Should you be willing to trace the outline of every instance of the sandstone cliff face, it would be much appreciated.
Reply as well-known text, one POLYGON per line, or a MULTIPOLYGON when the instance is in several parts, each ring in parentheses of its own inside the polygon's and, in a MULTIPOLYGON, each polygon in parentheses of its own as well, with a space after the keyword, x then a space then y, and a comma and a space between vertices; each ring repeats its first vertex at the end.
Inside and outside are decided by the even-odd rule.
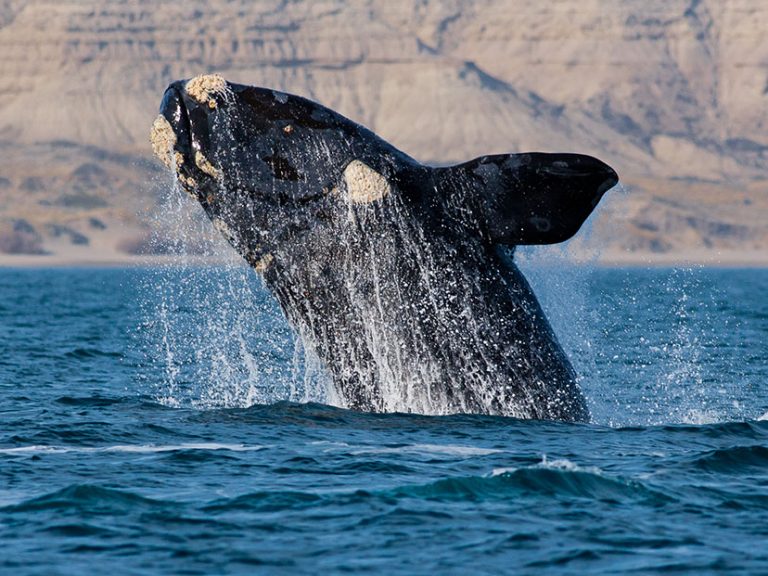
POLYGON ((768 4, 760 0, 557 0, 540 4, 499 0, 389 1, 281 1, 7 0, 0 2, 0 73, 0 137, 7 152, 0 161, 0 194, 9 199, 0 206, 0 220, 11 222, 21 209, 26 220, 56 242, 45 230, 51 219, 63 219, 86 235, 81 222, 98 215, 139 228, 135 210, 158 192, 146 184, 152 173, 146 136, 163 90, 171 80, 214 70, 234 81, 269 86, 309 96, 372 128, 395 145, 422 161, 447 163, 489 153, 530 150, 583 152, 597 155, 615 166, 632 190, 625 205, 612 204, 603 216, 622 220, 622 229, 605 240, 618 249, 670 252, 690 248, 768 249, 768 230, 763 220, 768 211, 768 35, 768 4), (98 165, 107 175, 90 180, 88 195, 101 198, 105 205, 60 205, 84 186, 74 173, 85 164, 98 165), (39 191, 28 190, 32 177, 39 191))

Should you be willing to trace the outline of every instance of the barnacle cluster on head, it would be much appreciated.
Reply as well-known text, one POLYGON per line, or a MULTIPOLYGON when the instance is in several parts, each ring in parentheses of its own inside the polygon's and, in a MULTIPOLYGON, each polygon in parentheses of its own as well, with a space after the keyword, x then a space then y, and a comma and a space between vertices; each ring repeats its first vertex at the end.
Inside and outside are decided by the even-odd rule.
POLYGON ((200 170, 204 173, 214 178, 218 179, 221 175, 221 171, 217 168, 205 157, 201 151, 197 150, 195 153, 195 163, 200 170))
POLYGON ((177 153, 174 159, 174 147, 177 141, 177 137, 171 125, 165 117, 159 115, 153 123, 150 134, 150 139, 153 151, 160 161, 169 168, 172 168, 175 160, 177 165, 184 161, 182 156, 177 153))
POLYGON ((228 86, 226 81, 220 74, 208 74, 206 75, 200 75, 193 78, 186 83, 185 88, 186 92, 196 101, 200 104, 207 105, 212 109, 217 107, 217 103, 213 95, 224 95, 228 90, 228 86))

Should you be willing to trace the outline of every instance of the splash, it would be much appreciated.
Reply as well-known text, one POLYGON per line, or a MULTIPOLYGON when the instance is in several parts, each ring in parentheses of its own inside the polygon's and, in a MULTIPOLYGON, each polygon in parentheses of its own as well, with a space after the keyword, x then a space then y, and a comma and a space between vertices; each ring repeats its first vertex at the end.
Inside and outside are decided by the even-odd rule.
POLYGON ((606 269, 600 262, 605 234, 622 234, 619 221, 598 232, 594 229, 595 221, 607 222, 605 216, 619 212, 616 207, 625 200, 626 190, 621 185, 619 190, 604 200, 574 240, 559 245, 518 248, 517 259, 533 287, 577 373, 595 423, 613 426, 674 424, 679 423, 699 425, 741 419, 749 416, 749 405, 743 400, 751 395, 745 389, 746 375, 726 385, 717 367, 725 365, 729 374, 740 374, 741 358, 723 344, 727 338, 720 331, 734 326, 715 326, 713 310, 721 297, 716 284, 707 283, 701 267, 683 267, 663 269, 606 269), (643 284, 637 284, 632 278, 643 277, 643 284))
MULTIPOLYGON (((606 272, 599 264, 600 244, 589 223, 583 233, 592 241, 518 250, 517 259, 529 279, 575 367, 596 423, 614 426, 678 423, 703 424, 744 417, 745 409, 738 391, 725 389, 711 369, 708 356, 718 347, 718 330, 709 320, 717 295, 716 287, 705 285, 698 268, 649 271, 648 287, 636 286, 627 275, 621 282, 605 285, 606 272), (626 348, 635 348, 636 354, 627 358, 626 348)), ((148 353, 164 375, 155 392, 158 399, 169 406, 240 407, 283 400, 315 401, 343 407, 311 345, 311 334, 294 336, 257 274, 241 263, 230 247, 213 234, 212 249, 202 263, 197 252, 200 238, 211 234, 211 227, 203 213, 174 183, 167 185, 168 194, 155 228, 173 231, 175 240, 173 262, 155 269, 150 289, 153 294, 146 329, 151 335, 148 353)), ((416 384, 430 379, 430 364, 410 365, 408 359, 390 353, 398 338, 391 331, 392 316, 384 302, 380 278, 385 275, 392 255, 405 253, 418 263, 419 279, 434 296, 430 312, 439 322, 451 323, 451 314, 441 301, 431 253, 424 252, 418 229, 401 228, 386 236, 368 237, 362 251, 355 244, 354 226, 363 226, 376 215, 374 210, 360 212, 349 207, 349 236, 339 243, 364 261, 372 282, 370 296, 351 299, 364 320, 363 334, 381 377, 385 410, 439 414, 451 411, 449 401, 416 384)), ((488 318, 463 318, 476 338, 488 318)), ((349 293, 356 294, 356 275, 348 266, 343 277, 349 293)), ((407 326, 418 346, 419 326, 407 326)))
POLYGON ((162 186, 168 192, 156 216, 154 244, 171 255, 153 270, 143 289, 147 295, 143 304, 145 320, 140 329, 147 363, 155 374, 162 374, 162 379, 153 378, 154 394, 158 401, 168 406, 206 408, 243 407, 283 400, 324 402, 328 400, 323 375, 306 355, 286 324, 276 304, 263 287, 260 280, 211 229, 210 223, 197 204, 191 203, 174 178, 162 186), (201 238, 206 240, 205 250, 201 250, 201 238))
MULTIPOLYGON (((180 177, 187 192, 201 202, 214 225, 244 259, 263 275, 300 337, 292 352, 290 374, 272 378, 262 374, 270 359, 263 354, 274 327, 262 325, 266 291, 251 271, 238 264, 216 272, 182 263, 169 283, 159 311, 168 390, 172 399, 193 391, 202 405, 247 405, 279 399, 315 399, 361 409, 439 414, 474 412, 522 417, 578 419, 587 415, 572 381, 572 374, 528 286, 508 261, 512 253, 491 245, 540 239, 561 241, 548 218, 531 218, 533 237, 524 225, 515 236, 482 209, 470 211, 475 179, 487 192, 511 160, 480 158, 469 177, 465 168, 443 172, 432 182, 413 172, 413 163, 385 147, 363 163, 348 131, 328 129, 328 137, 313 137, 297 119, 297 108, 283 116, 274 107, 290 99, 254 88, 243 101, 258 107, 255 119, 241 114, 239 102, 220 77, 206 76, 189 81, 185 89, 195 100, 217 111, 202 128, 204 145, 193 138, 194 156, 186 149, 180 177), (420 210, 436 219, 426 218, 394 189, 384 174, 371 167, 383 156, 401 171, 443 195, 420 210), (332 368, 337 389, 319 383, 318 356, 332 368), (454 221, 462 226, 458 239, 442 235, 454 221), (343 177, 337 180, 334 170, 343 168, 343 177)), ((692 290, 674 277, 666 287, 676 306, 660 333, 674 336, 660 344, 660 358, 648 363, 656 349, 651 343, 644 357, 629 364, 643 371, 642 400, 650 419, 672 414, 683 421, 704 421, 713 418, 698 354, 701 344, 687 302, 692 290), (684 402, 677 398, 683 382, 688 387, 684 402)), ((537 254, 561 254, 559 263, 530 274, 541 298, 557 311, 550 316, 587 389, 604 376, 606 366, 596 330, 602 319, 590 311, 595 299, 589 291, 598 256, 587 248, 590 236, 582 233, 574 243, 537 254)), ((615 172, 596 161, 602 186, 615 184, 615 172)), ((535 174, 572 177, 567 165, 535 174)), ((153 130, 158 145, 170 141, 161 125, 153 130)), ((163 106, 184 106, 173 90, 163 106)), ((627 337, 632 317, 614 329, 627 337)), ((315 108, 311 123, 332 113, 315 108)), ((557 206, 571 215, 571 205, 559 199, 557 206)), ((179 212, 170 209, 165 216, 181 222, 179 212)), ((234 254, 224 247, 218 256, 234 254)), ((175 163, 173 153, 162 157, 175 163)))

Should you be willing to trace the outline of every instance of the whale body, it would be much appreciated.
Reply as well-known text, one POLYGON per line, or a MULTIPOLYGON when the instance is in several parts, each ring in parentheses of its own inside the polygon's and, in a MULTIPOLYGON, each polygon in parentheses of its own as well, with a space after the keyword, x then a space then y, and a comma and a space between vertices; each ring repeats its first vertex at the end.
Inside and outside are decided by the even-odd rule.
POLYGON ((314 351, 332 377, 336 397, 342 405, 357 410, 438 413, 478 413, 553 420, 586 421, 589 413, 574 372, 527 281, 514 263, 514 246, 563 242, 574 235, 605 193, 619 181, 614 169, 586 155, 533 153, 488 155, 449 168, 424 166, 362 126, 308 99, 274 90, 229 83, 215 74, 172 83, 165 92, 152 132, 153 151, 176 173, 181 187, 201 204, 212 223, 262 277, 306 347, 314 351))

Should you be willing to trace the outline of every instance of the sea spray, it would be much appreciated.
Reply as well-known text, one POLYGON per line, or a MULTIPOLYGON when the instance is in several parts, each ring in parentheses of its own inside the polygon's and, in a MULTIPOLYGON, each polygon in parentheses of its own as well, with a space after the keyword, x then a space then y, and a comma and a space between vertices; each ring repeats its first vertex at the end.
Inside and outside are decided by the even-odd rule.
MULTIPOLYGON (((740 399, 744 392, 721 385, 708 367, 708 354, 721 353, 716 329, 708 318, 718 296, 717 287, 703 284, 696 268, 648 271, 653 281, 642 287, 626 281, 606 285, 601 284, 600 245, 589 221, 582 240, 552 247, 519 247, 515 257, 530 280, 578 374, 596 422, 610 425, 714 422, 724 417, 712 406, 723 406, 723 398, 733 395, 732 408, 739 414, 747 408, 740 399), (650 321, 644 312, 647 290, 666 303, 650 321), (628 342, 645 353, 628 356, 623 346, 628 342), (629 386, 640 394, 623 393, 629 386)), ((314 351, 294 335, 259 279, 217 236, 197 205, 190 202, 173 182, 155 226, 164 232, 160 240, 174 255, 170 263, 156 268, 147 288, 160 297, 145 305, 146 354, 165 374, 156 391, 157 398, 170 406, 231 407, 286 400, 313 401, 341 405, 314 351), (200 238, 211 238, 204 266, 200 260, 200 238)), ((366 337, 372 350, 382 349, 379 366, 387 374, 384 388, 388 411, 439 412, 440 400, 425 396, 408 381, 402 365, 389 365, 386 317, 380 304, 367 307, 373 315, 366 320, 366 337)), ((429 255, 418 252, 418 237, 412 229, 400 229, 392 236, 369 242, 365 253, 373 278, 383 273, 397 246, 405 246, 412 256, 424 259, 421 281, 431 283, 429 255)), ((437 302, 432 313, 441 314, 437 302)), ((736 369, 739 358, 730 360, 736 369)))
POLYGON ((736 321, 727 318, 721 327, 716 322, 715 308, 728 304, 720 302, 723 296, 718 286, 705 278, 703 268, 694 266, 648 270, 646 284, 636 285, 630 272, 605 270, 600 263, 605 235, 621 233, 621 220, 609 221, 625 199, 626 189, 619 185, 619 193, 607 197, 573 240, 559 245, 518 248, 516 258, 532 285, 577 373, 595 422, 613 426, 676 423, 702 424, 720 421, 728 417, 745 417, 747 408, 739 398, 745 397, 749 378, 737 379, 730 385, 723 385, 713 367, 725 361, 733 373, 743 372, 738 351, 723 345, 729 339, 720 331, 737 328, 736 321), (654 315, 648 316, 648 307, 654 307, 654 315), (626 277, 620 282, 616 281, 623 273, 626 277), (638 352, 627 354, 628 347, 638 352), (628 388, 639 393, 629 395, 628 388), (727 414, 721 411, 728 405, 727 414))
POLYGON ((261 285, 261 281, 215 233, 199 206, 189 202, 175 181, 168 189, 162 208, 155 217, 155 245, 163 247, 170 257, 154 268, 145 286, 148 300, 143 303, 145 319, 140 329, 147 363, 160 369, 163 379, 153 381, 158 401, 170 406, 241 407, 280 400, 309 401, 326 401, 325 385, 314 364, 308 362, 300 344, 296 343, 276 304, 261 285), (292 364, 284 360, 293 356, 300 359, 292 364), (201 242, 205 247, 201 254, 201 242))

